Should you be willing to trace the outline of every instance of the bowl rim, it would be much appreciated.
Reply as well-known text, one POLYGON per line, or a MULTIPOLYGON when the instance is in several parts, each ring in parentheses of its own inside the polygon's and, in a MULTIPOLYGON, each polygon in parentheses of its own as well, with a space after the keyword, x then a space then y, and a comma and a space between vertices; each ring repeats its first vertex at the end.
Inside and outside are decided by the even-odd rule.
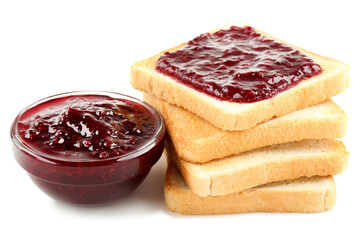
POLYGON ((158 111, 149 104, 137 98, 127 95, 120 93, 110 91, 92 90, 85 90, 83 91, 71 91, 52 95, 41 99, 27 106, 20 111, 11 124, 10 133, 11 138, 16 147, 39 160, 54 164, 65 163, 71 164, 72 163, 97 163, 101 162, 105 163, 107 162, 116 160, 116 162, 120 161, 124 161, 134 159, 150 150, 157 144, 158 140, 161 136, 165 137, 165 124, 162 116, 158 112, 158 111), (131 101, 141 105, 151 112, 155 119, 158 126, 157 131, 151 139, 142 146, 132 151, 120 156, 111 157, 104 159, 80 159, 76 161, 72 160, 68 160, 63 158, 54 156, 54 157, 47 155, 35 150, 28 146, 23 142, 18 134, 17 128, 18 122, 20 118, 24 113, 30 109, 46 102, 52 100, 63 97, 77 96, 78 95, 89 95, 108 96, 117 99, 122 100, 122 99, 131 101))

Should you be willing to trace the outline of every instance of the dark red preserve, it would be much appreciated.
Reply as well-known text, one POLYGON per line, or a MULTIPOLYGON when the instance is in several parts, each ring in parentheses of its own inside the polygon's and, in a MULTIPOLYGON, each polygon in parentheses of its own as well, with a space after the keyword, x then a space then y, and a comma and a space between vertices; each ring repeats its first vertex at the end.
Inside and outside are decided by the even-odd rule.
POLYGON ((34 182, 49 195, 57 199, 76 204, 94 204, 111 201, 125 195, 137 187, 147 175, 150 169, 161 156, 163 149, 165 129, 161 116, 150 106, 138 100, 120 94, 108 93, 104 94, 83 92, 64 94, 45 99, 29 107, 19 114, 12 127, 12 133, 15 157, 22 167, 27 170, 34 182))
POLYGON ((50 157, 55 156, 70 161, 80 161, 84 159, 87 161, 110 158, 120 156, 133 151, 141 147, 154 137, 157 131, 156 120, 150 111, 142 105, 124 99, 120 100, 111 98, 107 96, 83 95, 66 97, 55 99, 47 102, 28 110, 19 120, 17 126, 18 133, 24 143, 34 150, 50 157))
POLYGON ((185 46, 178 50, 173 52, 167 52, 161 56, 158 60, 156 68, 159 72, 172 77, 179 82, 217 99, 231 102, 244 103, 256 102, 261 100, 268 99, 283 91, 292 87, 302 81, 320 74, 322 70, 319 64, 314 63, 312 59, 299 51, 283 43, 271 39, 255 31, 254 28, 248 26, 242 27, 233 26, 228 29, 218 31, 212 34, 207 33, 203 34, 188 42, 185 46))

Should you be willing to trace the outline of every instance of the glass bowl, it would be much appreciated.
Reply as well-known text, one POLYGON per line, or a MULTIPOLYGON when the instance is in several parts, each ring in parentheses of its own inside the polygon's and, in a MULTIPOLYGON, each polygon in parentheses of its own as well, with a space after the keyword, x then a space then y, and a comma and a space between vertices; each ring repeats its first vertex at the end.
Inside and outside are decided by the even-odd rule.
POLYGON ((16 159, 22 168, 26 170, 32 180, 41 190, 54 199, 74 204, 98 204, 112 201, 120 198, 126 195, 138 187, 148 174, 151 168, 158 160, 161 156, 164 148, 165 127, 164 122, 160 114, 152 107, 148 104, 135 98, 117 93, 110 92, 90 91, 84 91, 80 92, 72 92, 55 95, 38 101, 30 105, 21 111, 15 119, 11 127, 11 133, 13 152, 16 159), (24 136, 25 132, 20 129, 23 121, 36 121, 36 115, 48 109, 57 108, 69 100, 80 99, 84 102, 89 101, 97 102, 106 99, 117 101, 124 103, 130 107, 130 111, 135 110, 130 117, 136 122, 140 118, 144 118, 144 113, 151 121, 152 131, 145 141, 140 135, 139 139, 144 142, 138 146, 135 144, 132 150, 126 151, 118 156, 114 156, 97 158, 90 157, 76 157, 76 153, 69 155, 66 148, 61 154, 48 154, 48 147, 39 148, 32 146, 24 136), (135 113, 140 111, 139 118, 135 113))

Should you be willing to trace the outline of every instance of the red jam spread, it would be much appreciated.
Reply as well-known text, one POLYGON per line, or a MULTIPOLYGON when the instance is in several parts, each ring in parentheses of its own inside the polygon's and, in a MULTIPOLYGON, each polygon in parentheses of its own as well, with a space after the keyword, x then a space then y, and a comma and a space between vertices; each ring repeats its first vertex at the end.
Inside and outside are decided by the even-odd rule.
POLYGON ((156 70, 164 74, 173 77, 175 80, 196 90, 221 100, 240 103, 249 103, 271 98, 277 94, 297 84, 303 80, 310 78, 317 75, 322 71, 321 67, 310 58, 299 51, 283 43, 271 39, 258 33, 251 26, 241 27, 232 26, 230 29, 218 31, 212 34, 207 33, 203 34, 188 42, 185 46, 178 50, 173 52, 167 52, 160 57, 157 63, 156 70))
POLYGON ((118 94, 64 94, 57 97, 53 97, 35 104, 19 115, 12 124, 13 148, 15 157, 18 162, 29 174, 38 187, 55 199, 74 204, 97 204, 115 200, 131 192, 144 180, 151 168, 161 156, 164 148, 165 128, 160 115, 146 105, 129 97, 118 94))
POLYGON ((135 105, 126 100, 118 100, 103 96, 75 96, 77 97, 62 98, 50 101, 31 109, 26 115, 26 119, 20 120, 18 124, 18 131, 24 143, 36 151, 46 154, 72 160, 91 159, 103 159, 120 156, 139 148, 155 135, 157 130, 155 120, 149 111, 144 107, 140 105, 135 105))

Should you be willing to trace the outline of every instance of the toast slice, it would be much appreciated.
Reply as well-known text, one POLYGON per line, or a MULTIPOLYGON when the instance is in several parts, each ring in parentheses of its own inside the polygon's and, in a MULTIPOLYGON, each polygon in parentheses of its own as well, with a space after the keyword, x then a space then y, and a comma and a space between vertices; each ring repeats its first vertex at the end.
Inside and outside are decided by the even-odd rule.
MULTIPOLYGON (((136 62, 131 68, 131 73, 130 82, 134 88, 151 94, 169 103, 182 107, 195 114, 203 118, 214 125, 224 130, 244 130, 275 117, 281 116, 289 113, 324 101, 336 95, 345 90, 348 85, 348 66, 338 61, 325 57, 319 55, 298 47, 292 46, 311 58, 315 62, 321 66, 323 70, 321 74, 303 81, 297 85, 266 100, 252 103, 236 103, 218 100, 214 98, 197 91, 178 82, 172 78, 159 73, 155 68, 159 57, 165 52, 178 50, 187 43, 184 43, 170 49, 166 50, 147 59, 136 62)), ((245 26, 235 22, 228 22, 226 25, 213 31, 223 29, 227 29, 232 26, 245 26)), ((284 42, 265 33, 257 30, 260 33, 266 36, 279 41, 284 42)))
POLYGON ((224 157, 264 146, 307 139, 332 139, 341 138, 346 134, 347 120, 347 115, 334 102, 328 100, 320 104, 296 111, 287 115, 267 121, 247 130, 241 131, 224 131, 216 127, 194 114, 181 108, 158 99, 149 94, 144 93, 144 100, 157 109, 162 115, 165 121, 167 128, 167 132, 180 158, 186 161, 195 162, 207 162, 211 160, 224 157))
POLYGON ((205 163, 193 163, 185 161, 179 158, 171 142, 167 141, 165 145, 167 151, 180 171, 185 181, 193 193, 201 197, 212 196, 225 195, 268 183, 303 177, 335 175, 340 173, 347 167, 348 161, 348 153, 345 147, 340 141, 324 139, 325 140, 305 140, 298 142, 293 142, 273 145, 234 155, 205 163))
POLYGON ((321 212, 333 208, 336 202, 336 190, 334 181, 332 176, 304 178, 273 183, 222 196, 218 196, 200 197, 191 192, 176 168, 170 161, 168 164, 164 189, 165 201, 169 210, 185 215, 233 214, 235 213, 258 212, 321 212))

